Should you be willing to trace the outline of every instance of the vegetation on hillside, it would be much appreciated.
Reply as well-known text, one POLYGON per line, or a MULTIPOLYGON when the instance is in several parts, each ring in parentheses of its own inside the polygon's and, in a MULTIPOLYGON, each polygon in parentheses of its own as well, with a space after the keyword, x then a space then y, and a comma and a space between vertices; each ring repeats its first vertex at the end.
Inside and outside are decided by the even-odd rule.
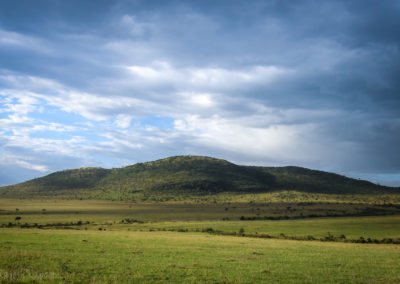
POLYGON ((222 192, 264 192, 272 189, 274 185, 274 176, 263 172, 257 168, 239 166, 222 160, 205 157, 184 156, 182 157, 173 157, 152 162, 138 164, 120 169, 115 169, 99 183, 99 188, 106 190, 117 190, 127 192, 139 192, 164 193, 168 192, 175 193, 206 194, 222 192))
POLYGON ((94 189, 99 182, 101 180, 111 172, 107 169, 90 167, 91 168, 84 168, 60 171, 48 175, 44 177, 34 179, 12 186, 7 186, 0 188, 0 196, 27 197, 53 196, 57 195, 57 192, 68 192, 82 189, 89 190, 94 189))
POLYGON ((40 197, 53 197, 79 199, 147 200, 151 198, 155 200, 169 200, 175 196, 202 196, 217 195, 223 193, 242 194, 271 192, 285 190, 294 190, 298 192, 332 194, 371 194, 400 193, 398 189, 381 186, 365 181, 348 178, 340 175, 297 167, 266 167, 240 166, 223 160, 200 156, 177 156, 145 163, 140 163, 122 168, 107 169, 97 168, 88 168, 69 170, 54 173, 44 177, 35 179, 20 184, 0 188, 0 196, 25 198, 40 197))
POLYGON ((261 167, 260 169, 274 177, 277 184, 282 188, 313 193, 336 193, 343 194, 350 193, 354 194, 361 193, 376 193, 377 191, 384 192, 396 192, 396 189, 377 185, 368 181, 349 178, 342 175, 299 167, 290 166, 286 167, 261 167))

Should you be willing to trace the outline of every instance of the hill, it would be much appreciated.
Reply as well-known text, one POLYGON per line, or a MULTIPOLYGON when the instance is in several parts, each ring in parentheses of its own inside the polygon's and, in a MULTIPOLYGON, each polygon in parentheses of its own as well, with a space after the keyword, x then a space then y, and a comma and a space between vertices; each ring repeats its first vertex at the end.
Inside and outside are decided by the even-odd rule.
POLYGON ((70 190, 77 190, 81 189, 90 190, 96 187, 99 181, 108 175, 112 171, 107 169, 90 167, 91 168, 85 168, 65 170, 53 173, 43 177, 34 179, 18 184, 10 186, 0 187, 0 196, 7 197, 21 197, 50 196, 59 195, 56 193, 64 192, 70 190))
POLYGON ((311 170, 306 168, 290 166, 285 167, 266 167, 260 168, 265 172, 273 176, 274 176, 277 185, 281 188, 312 193, 328 193, 343 194, 384 193, 400 192, 394 188, 377 185, 368 181, 349 178, 342 175, 316 170, 311 170))
POLYGON ((276 191, 282 189, 313 193, 343 194, 384 193, 400 192, 396 189, 377 185, 370 182, 348 178, 337 174, 297 167, 265 167, 243 166, 237 165, 224 160, 200 156, 176 156, 151 162, 141 163, 121 168, 108 169, 96 168, 87 168, 68 170, 53 173, 49 175, 12 186, 0 187, 0 197, 17 197, 21 198, 42 197, 89 198, 107 199, 117 197, 121 199, 129 199, 131 195, 142 194, 149 196, 162 194, 175 195, 206 195, 224 192, 241 193, 256 193, 276 191))

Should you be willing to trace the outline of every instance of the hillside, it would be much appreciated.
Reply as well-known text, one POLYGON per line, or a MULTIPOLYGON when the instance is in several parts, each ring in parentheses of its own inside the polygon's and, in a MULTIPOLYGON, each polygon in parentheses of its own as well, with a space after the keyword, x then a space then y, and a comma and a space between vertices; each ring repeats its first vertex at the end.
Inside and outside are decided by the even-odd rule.
POLYGON ((299 167, 288 166, 286 167, 262 167, 260 169, 274 177, 277 185, 281 188, 300 191, 304 192, 317 193, 358 194, 367 193, 388 192, 394 192, 399 191, 393 188, 382 186, 380 186, 368 181, 349 178, 342 175, 299 167))
POLYGON ((369 182, 349 178, 336 174, 296 167, 265 167, 239 166, 224 160, 199 156, 177 156, 146 163, 140 163, 122 168, 107 169, 97 168, 85 168, 61 171, 49 175, 12 186, 0 187, 0 197, 18 197, 22 198, 41 197, 90 198, 106 199, 110 198, 129 199, 131 195, 142 194, 149 196, 162 194, 177 195, 205 195, 224 192, 241 193, 255 193, 276 191, 284 189, 310 193, 359 194, 367 193, 369 194, 398 192, 398 189, 381 186, 369 182))
POLYGON ((111 172, 111 170, 100 168, 81 168, 79 169, 74 169, 61 171, 50 174, 44 177, 33 179, 16 185, 0 187, 0 196, 21 197, 51 196, 57 195, 57 192, 62 192, 70 190, 77 190, 81 189, 88 190, 95 188, 98 183, 111 172))

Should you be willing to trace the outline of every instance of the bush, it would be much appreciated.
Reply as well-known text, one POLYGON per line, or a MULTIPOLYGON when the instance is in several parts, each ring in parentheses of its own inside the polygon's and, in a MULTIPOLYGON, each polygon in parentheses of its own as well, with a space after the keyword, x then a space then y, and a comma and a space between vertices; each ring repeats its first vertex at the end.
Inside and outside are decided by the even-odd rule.
POLYGON ((337 239, 329 232, 328 231, 327 236, 325 236, 323 240, 326 241, 334 241, 337 239))
POLYGON ((204 232, 213 233, 214 231, 214 229, 210 227, 210 228, 203 229, 202 231, 204 232))

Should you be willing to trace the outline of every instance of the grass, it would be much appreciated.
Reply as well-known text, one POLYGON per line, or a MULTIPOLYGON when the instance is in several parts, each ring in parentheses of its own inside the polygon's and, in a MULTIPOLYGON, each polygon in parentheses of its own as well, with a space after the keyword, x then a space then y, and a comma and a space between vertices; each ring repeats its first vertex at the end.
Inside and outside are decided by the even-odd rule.
POLYGON ((288 219, 312 217, 352 216, 375 215, 387 215, 400 214, 400 206, 396 204, 384 204, 329 202, 253 202, 201 203, 180 202, 148 203, 135 203, 123 201, 79 200, 54 200, 0 199, 0 224, 13 221, 16 216, 23 218, 19 222, 35 222, 42 224, 47 222, 88 220, 98 223, 116 221, 126 218, 133 218, 145 221, 164 221, 223 220, 228 220, 253 219, 265 220, 272 219, 288 219))
POLYGON ((108 231, 104 232, 87 231, 3 229, 0 238, 0 276, 6 281, 74 282, 95 283, 105 282, 110 283, 144 282, 179 283, 300 283, 398 283, 400 279, 399 265, 400 255, 400 247, 395 245, 365 245, 338 243, 329 243, 255 239, 224 236, 214 236, 197 233, 108 231))
POLYGON ((282 239, 265 239, 202 233, 211 227, 213 231, 234 232, 248 234, 267 234, 279 237, 283 234, 287 236, 299 237, 311 235, 317 239, 325 236, 329 233, 335 236, 345 235, 347 239, 370 238, 379 239, 400 237, 400 216, 397 205, 375 205, 371 203, 318 202, 312 203, 252 202, 219 203, 203 204, 178 202, 162 203, 142 203, 82 200, 36 200, 0 199, 0 272, 0 279, 4 282, 77 283, 278 283, 400 283, 400 245, 388 244, 361 244, 341 242, 297 241, 282 239), (382 216, 354 216, 327 218, 296 218, 302 215, 312 213, 322 215, 334 211, 349 214, 364 212, 366 208, 386 210, 382 216), (240 220, 240 216, 257 217, 257 214, 272 216, 290 216, 290 220, 240 220), (59 223, 62 225, 39 228, 20 228, 24 223, 53 224, 59 223), (18 225, 7 229, 9 222, 18 225), (78 221, 83 221, 83 225, 78 225, 78 221), (129 222, 120 222, 128 218, 129 222))
POLYGON ((76 228, 98 229, 100 227, 110 230, 178 230, 201 231, 209 228, 226 232, 238 232, 242 227, 247 234, 262 233, 276 236, 283 234, 290 236, 312 236, 318 238, 326 236, 328 232, 336 236, 344 235, 349 239, 357 239, 361 237, 377 239, 400 237, 400 214, 394 215, 392 213, 399 213, 397 207, 381 207, 389 210, 390 215, 382 216, 353 216, 329 218, 297 218, 311 213, 318 216, 328 213, 337 212, 352 214, 359 212, 371 205, 353 204, 319 203, 314 204, 270 203, 266 204, 250 203, 208 204, 185 204, 175 203, 169 204, 161 203, 139 204, 124 202, 68 200, 30 200, 0 199, 0 226, 6 226, 10 223, 17 225, 29 224, 48 225, 59 223, 65 224, 81 222, 85 225, 76 228), (267 216, 277 218, 289 216, 296 219, 282 220, 241 220, 242 216, 257 217, 257 213, 260 217, 267 216), (132 224, 120 224, 126 219, 134 222, 123 222, 132 224))
POLYGON ((169 230, 171 229, 177 231, 181 229, 187 229, 190 231, 200 230, 201 231, 211 227, 214 231, 233 232, 238 232, 242 227, 245 233, 256 234, 254 233, 265 234, 269 234, 273 236, 278 236, 282 234, 289 236, 296 236, 300 237, 307 236, 313 236, 317 238, 325 237, 329 233, 335 236, 345 235, 347 239, 358 239, 362 237, 366 239, 370 238, 374 239, 393 238, 400 238, 400 216, 390 216, 380 217, 372 216, 370 217, 353 217, 331 218, 320 218, 300 220, 258 221, 250 221, 246 222, 240 221, 194 221, 160 222, 140 224, 133 224, 129 226, 108 226, 108 230, 127 228, 131 230, 148 230, 153 229, 160 230, 164 229, 169 230))
POLYGON ((0 198, 31 198, 89 199, 142 201, 162 202, 169 201, 214 202, 242 202, 247 198, 253 196, 260 202, 259 198, 267 197, 283 199, 290 198, 314 200, 334 197, 338 200, 352 200, 355 196, 364 201, 369 199, 382 200, 383 195, 393 203, 399 201, 399 189, 377 185, 370 182, 348 178, 337 174, 297 167, 267 167, 239 166, 226 161, 209 157, 195 156, 177 156, 146 163, 140 163, 122 168, 115 168, 110 170, 98 168, 86 168, 67 170, 56 172, 46 176, 10 186, 0 187, 0 198), (290 194, 280 193, 287 188, 298 193, 290 194))

